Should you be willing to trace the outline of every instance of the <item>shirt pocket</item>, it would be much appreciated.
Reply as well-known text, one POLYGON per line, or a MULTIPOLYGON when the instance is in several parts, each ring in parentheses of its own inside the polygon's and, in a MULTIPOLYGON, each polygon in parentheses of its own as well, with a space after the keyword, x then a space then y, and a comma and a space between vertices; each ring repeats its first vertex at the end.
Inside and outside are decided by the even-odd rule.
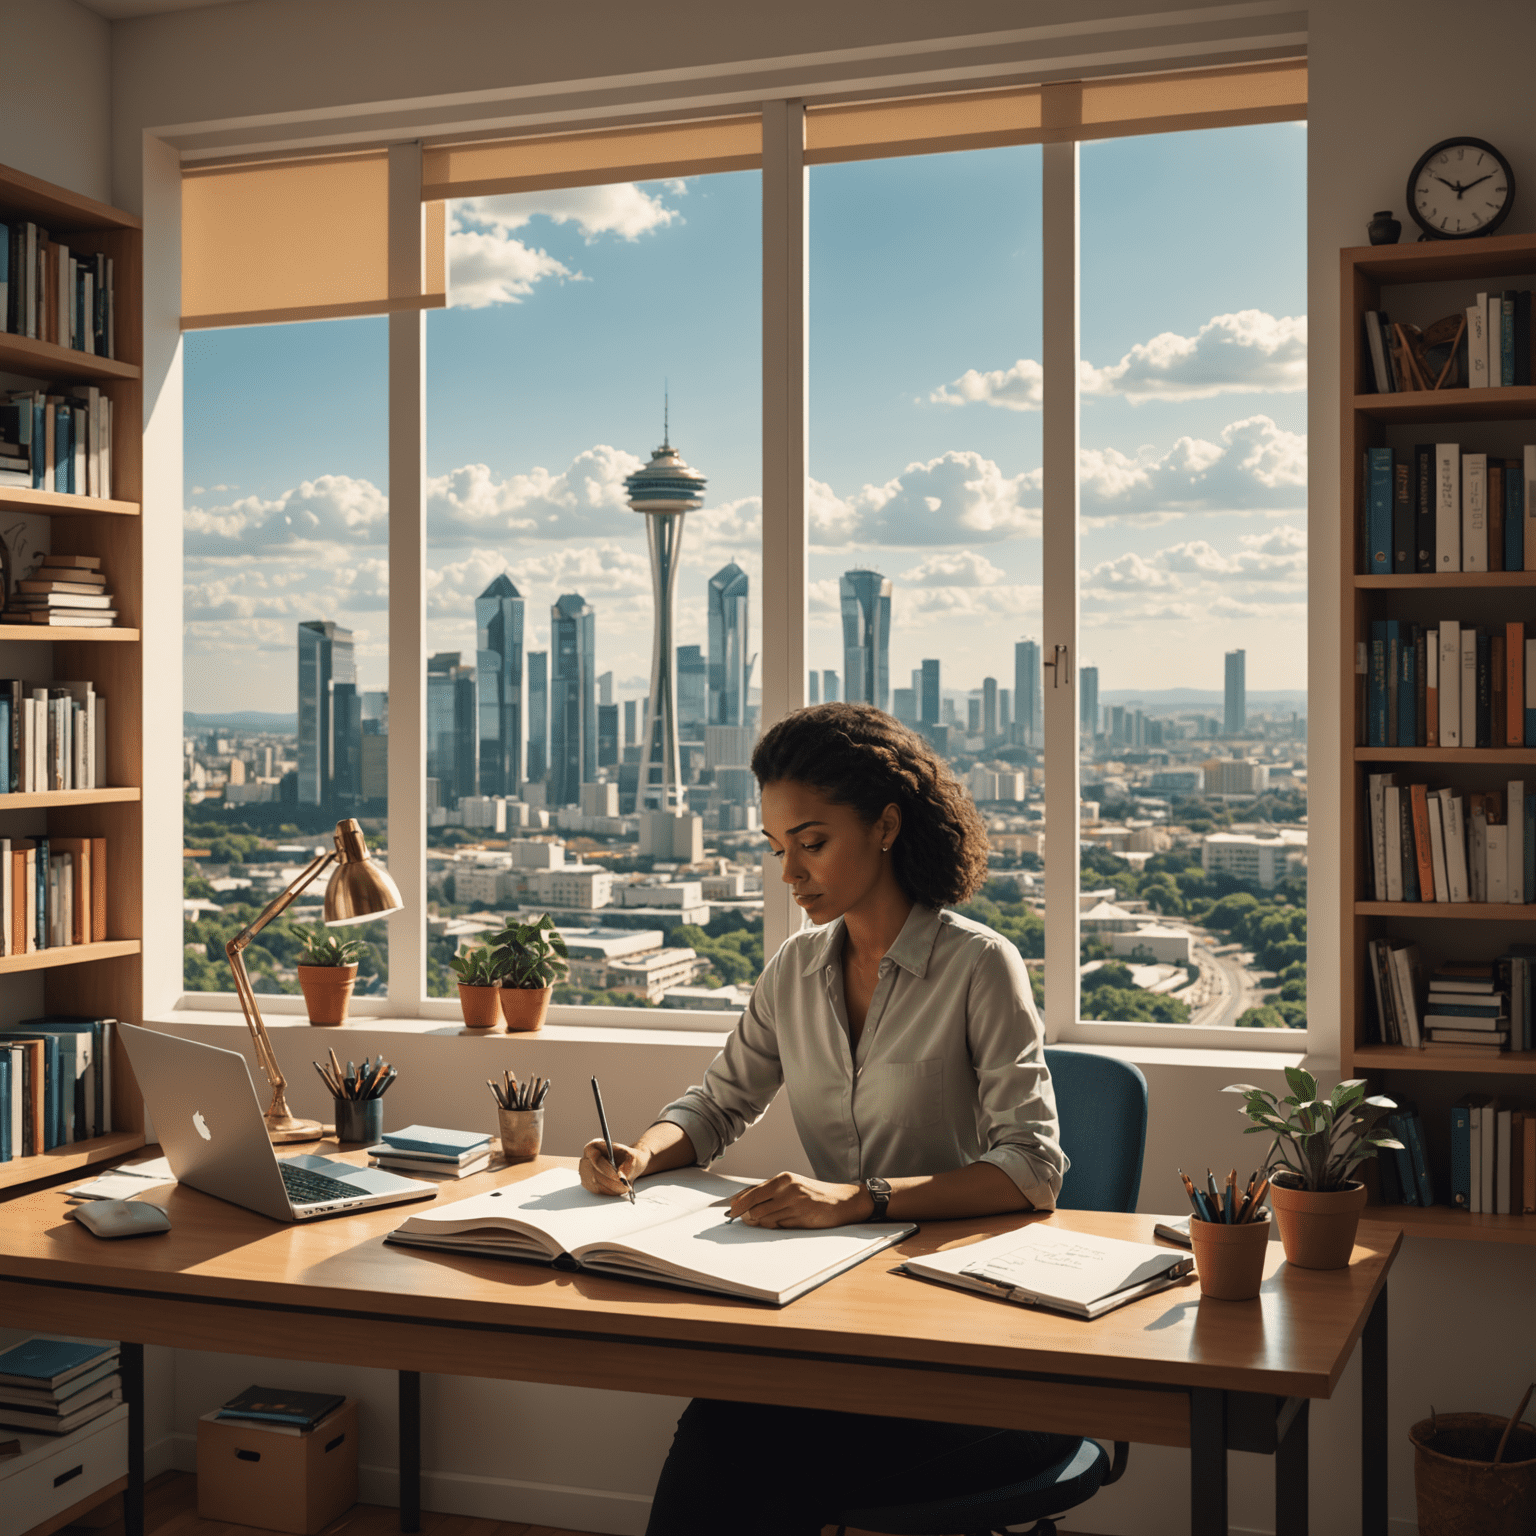
POLYGON ((878 1120, 904 1128, 919 1128, 934 1124, 942 1118, 944 1061, 941 1057, 911 1062, 887 1062, 868 1065, 863 1074, 863 1085, 873 1101, 869 1107, 878 1120))

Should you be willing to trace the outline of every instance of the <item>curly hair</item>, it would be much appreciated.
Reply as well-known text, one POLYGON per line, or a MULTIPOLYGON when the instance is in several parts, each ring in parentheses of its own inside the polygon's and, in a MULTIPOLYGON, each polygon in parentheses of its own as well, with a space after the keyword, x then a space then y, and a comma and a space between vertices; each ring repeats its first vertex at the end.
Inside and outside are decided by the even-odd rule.
POLYGON ((873 824, 887 805, 896 804, 902 815, 901 833, 892 846, 893 873, 905 895, 916 904, 935 909, 967 900, 984 882, 987 872, 987 839, 984 825, 968 792, 925 739, 883 711, 866 704, 839 702, 803 707, 780 720, 757 742, 750 765, 760 785, 790 781, 812 787, 835 803, 849 806, 868 824, 873 824))

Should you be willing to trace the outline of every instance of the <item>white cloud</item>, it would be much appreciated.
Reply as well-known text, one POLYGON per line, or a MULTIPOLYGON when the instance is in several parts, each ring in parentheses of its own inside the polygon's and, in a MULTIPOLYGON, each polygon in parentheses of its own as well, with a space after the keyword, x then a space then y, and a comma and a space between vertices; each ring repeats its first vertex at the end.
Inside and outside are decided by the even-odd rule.
MULTIPOLYGON (((1080 361, 1080 390, 1087 397, 1120 396, 1136 404, 1151 399, 1186 400, 1226 394, 1295 392, 1306 389, 1307 316, 1279 317, 1254 309, 1215 316, 1190 337, 1167 331, 1133 347, 1117 363, 1100 367, 1080 361)), ((1009 368, 984 371, 973 369, 929 393, 932 403, 955 405, 978 403, 1015 411, 1039 411, 1043 403, 1043 368, 1034 359, 1020 359, 1009 368)))
POLYGON ((580 275, 546 252, 504 233, 455 229, 448 237, 448 302, 454 308, 481 308, 500 303, 517 303, 530 294, 539 282, 548 277, 579 279, 580 275))
POLYGON ((933 554, 893 580, 902 586, 972 588, 992 586, 1005 581, 1007 573, 974 550, 964 550, 958 552, 933 554))
POLYGON ((188 507, 184 516, 185 548, 187 555, 244 555, 254 547, 267 548, 383 543, 387 527, 387 497, 368 480, 342 475, 329 475, 306 481, 274 498, 248 497, 212 508, 188 507))

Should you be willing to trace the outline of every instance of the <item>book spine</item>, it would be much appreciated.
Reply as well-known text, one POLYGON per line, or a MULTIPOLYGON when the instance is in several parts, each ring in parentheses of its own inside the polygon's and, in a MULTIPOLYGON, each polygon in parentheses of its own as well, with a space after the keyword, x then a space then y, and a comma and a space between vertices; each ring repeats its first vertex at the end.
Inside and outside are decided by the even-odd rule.
POLYGON ((1523 1197, 1522 1214, 1536 1214, 1536 1112, 1526 1111, 1524 1123, 1524 1149, 1523 1162, 1524 1174, 1522 1184, 1523 1197))
POLYGON ((1399 574, 1412 574, 1416 565, 1415 520, 1412 496, 1412 478, 1410 466, 1406 460, 1398 462, 1388 449, 1391 467, 1392 515, 1392 572, 1399 574))
POLYGON ((1372 380, 1376 394, 1392 392, 1387 368, 1386 351, 1379 312, 1366 310, 1364 317, 1368 354, 1370 359, 1372 380))
POLYGON ((1436 1203, 1434 1189, 1422 1131, 1422 1123, 1417 1109, 1407 1111, 1405 1118, 1410 1155, 1420 1206, 1427 1208, 1431 1207, 1436 1203))
POLYGON ((1414 853, 1416 858, 1418 885, 1421 901, 1433 902, 1444 897, 1437 892, 1434 876, 1427 789, 1424 784, 1414 784, 1409 787, 1410 795, 1414 853))
POLYGON ((1413 569, 1420 574, 1433 573, 1435 566, 1434 445, 1421 443, 1414 448, 1415 470, 1415 560, 1413 569))
POLYGON ((1438 629, 1431 629, 1426 632, 1425 663, 1425 725, 1424 744, 1433 748, 1440 745, 1439 710, 1440 706, 1439 681, 1439 649, 1440 641, 1438 629))
POLYGON ((1532 383, 1531 368, 1531 290, 1520 290, 1515 297, 1514 346, 1514 385, 1519 386, 1528 386, 1532 383))
POLYGON ((1387 1128, 1395 1139, 1402 1143, 1401 1147, 1390 1150, 1401 1194, 1401 1203, 1416 1207, 1419 1203, 1417 1182, 1413 1170, 1411 1152, 1408 1146, 1405 1118, 1401 1111, 1395 1111, 1387 1116, 1387 1128))
POLYGON ((1426 794, 1426 807, 1430 838, 1432 877, 1437 900, 1444 903, 1450 900, 1447 872, 1441 800, 1437 794, 1426 794))
POLYGON ((1523 468, 1522 483, 1525 532, 1524 543, 1524 570, 1536 570, 1536 530, 1530 526, 1536 515, 1536 444, 1526 444, 1522 452, 1523 468))
POLYGON ((1504 570, 1519 571, 1524 569, 1525 504, 1523 469, 1521 461, 1512 459, 1505 462, 1504 478, 1504 570))
POLYGON ((1488 368, 1487 293, 1479 293, 1474 304, 1467 309, 1467 351, 1468 383, 1470 388, 1483 388, 1488 386, 1489 379, 1488 368))
POLYGON ((1417 736, 1416 683, 1416 651, 1411 627, 1405 627, 1400 632, 1398 647, 1396 745, 1412 747, 1419 744, 1417 736))
POLYGON ((1398 733, 1399 709, 1399 684, 1401 664, 1400 650, 1402 629, 1401 622, 1396 620, 1386 620, 1386 724, 1385 743, 1390 746, 1402 745, 1398 733))
POLYGON ((1475 662, 1476 668, 1476 708, 1474 745, 1478 748, 1487 748, 1494 744, 1492 734, 1492 674, 1491 635, 1480 630, 1476 634, 1475 662))
MULTIPOLYGON (((1459 443, 1437 443, 1435 447, 1436 479, 1435 523, 1436 533, 1436 551, 1435 570, 1442 572, 1459 572, 1462 568, 1461 533, 1461 472, 1459 443)), ((1527 458, 1527 473, 1536 477, 1536 459, 1527 458)))
POLYGON ((1458 621, 1442 620, 1438 626, 1439 644, 1439 662, 1438 666, 1440 743, 1443 747, 1452 748, 1461 746, 1460 719, 1460 626, 1458 621))
POLYGON ((1507 787, 1507 812, 1506 833, 1508 854, 1507 867, 1508 902, 1523 904, 1529 899, 1525 882, 1525 797, 1523 780, 1509 780, 1507 787))
POLYGON ((1403 895, 1400 790, 1396 785, 1387 785, 1385 792, 1386 892, 1386 900, 1393 903, 1404 901, 1403 895))
POLYGON ((1494 633, 1489 640, 1489 675, 1490 709, 1489 716, 1490 746, 1504 746, 1507 730, 1506 689, 1508 674, 1506 653, 1506 634, 1494 633))
POLYGON ((1487 455, 1482 452, 1462 455, 1463 484, 1462 492, 1462 570, 1469 572, 1486 572, 1488 567, 1487 488, 1487 455))
POLYGON ((1500 358, 1500 387, 1511 387, 1514 383, 1514 326, 1515 295, 1513 290, 1507 290, 1501 295, 1500 306, 1499 354, 1500 358))
POLYGON ((1411 788, 1406 786, 1399 791, 1398 801, 1400 822, 1399 845, 1402 868, 1402 901, 1416 903, 1421 901, 1418 873, 1418 866, 1415 848, 1411 788))
POLYGON ((1524 729, 1525 669, 1526 651, 1523 621, 1513 621, 1506 625, 1504 653, 1506 672, 1505 686, 1506 708, 1505 732, 1501 744, 1511 746, 1523 745, 1524 729))
POLYGON ((1461 649, 1460 668, 1461 736, 1460 745, 1466 748, 1475 747, 1477 740, 1478 709, 1477 668, 1478 635, 1475 629, 1463 629, 1460 635, 1461 649))
POLYGON ((1368 521, 1370 530, 1371 574, 1392 574, 1394 566, 1393 491, 1393 454, 1391 448, 1372 448, 1367 451, 1369 495, 1368 521))
POLYGON ((1367 745, 1375 747, 1388 746, 1387 665, 1387 623, 1372 620, 1371 659, 1367 694, 1368 734, 1367 745))

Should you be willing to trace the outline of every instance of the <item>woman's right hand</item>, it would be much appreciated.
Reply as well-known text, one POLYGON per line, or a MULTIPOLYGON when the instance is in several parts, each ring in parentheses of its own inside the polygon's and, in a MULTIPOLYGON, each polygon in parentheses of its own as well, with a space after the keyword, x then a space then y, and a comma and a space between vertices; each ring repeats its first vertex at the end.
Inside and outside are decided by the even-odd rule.
POLYGON ((626 1187, 618 1176, 620 1171, 632 1184, 645 1174, 650 1162, 650 1153, 643 1148, 614 1142, 613 1148, 618 1167, 617 1173, 607 1157, 607 1144, 601 1137, 588 1142, 583 1151, 579 1169, 581 1184, 590 1192, 620 1197, 626 1193, 626 1187))

